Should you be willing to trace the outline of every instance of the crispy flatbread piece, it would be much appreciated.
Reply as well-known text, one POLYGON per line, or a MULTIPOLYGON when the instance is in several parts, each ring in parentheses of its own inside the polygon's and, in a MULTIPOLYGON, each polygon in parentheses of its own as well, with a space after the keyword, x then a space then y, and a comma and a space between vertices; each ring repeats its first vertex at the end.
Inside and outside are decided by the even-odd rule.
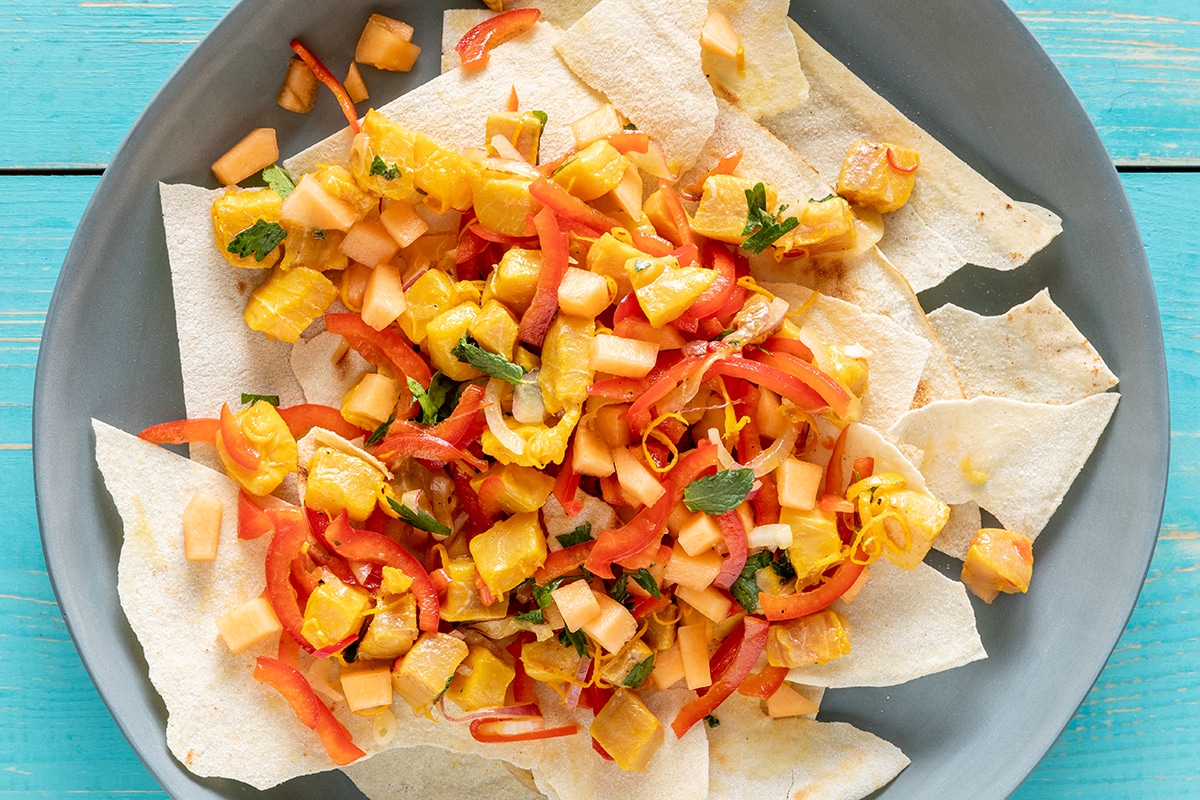
POLYGON ((743 47, 744 61, 740 66, 737 60, 703 50, 703 68, 717 96, 737 105, 753 118, 780 114, 802 106, 807 100, 809 89, 788 23, 789 0, 709 0, 709 11, 724 14, 729 20, 743 47))

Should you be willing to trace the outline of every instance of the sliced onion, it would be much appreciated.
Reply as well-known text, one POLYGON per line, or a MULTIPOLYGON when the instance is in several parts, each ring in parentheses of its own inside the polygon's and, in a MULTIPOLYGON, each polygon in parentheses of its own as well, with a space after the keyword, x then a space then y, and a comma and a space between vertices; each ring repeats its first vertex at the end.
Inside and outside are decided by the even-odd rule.
POLYGON ((502 381, 493 377, 489 381, 485 390, 485 403, 484 407, 485 417, 489 429, 499 442, 503 446, 517 456, 523 455, 525 447, 525 441, 506 425, 500 399, 500 392, 502 381))
POLYGON ((754 470, 755 477, 760 478, 774 470, 791 454, 798 437, 798 432, 795 425, 788 425, 785 433, 770 446, 749 462, 745 466, 754 470))
POLYGON ((390 744, 395 738, 398 732, 398 721, 394 713, 388 707, 372 715, 371 724, 372 735, 376 745, 383 746, 390 744))
POLYGON ((764 547, 772 550, 785 549, 791 546, 793 541, 793 531, 789 525, 780 523, 756 526, 747 533, 748 548, 764 547))
POLYGON ((546 411, 538 379, 539 369, 534 369, 529 372, 520 386, 513 388, 512 415, 516 421, 526 424, 539 424, 543 422, 546 411))
POLYGON ((569 713, 573 713, 577 707, 588 671, 592 663, 592 659, 588 658, 584 658, 580 662, 575 678, 568 691, 564 701, 566 709, 569 713))
POLYGON ((449 721, 458 723, 487 718, 520 720, 533 719, 540 719, 542 714, 537 704, 529 704, 492 709, 488 709, 456 715, 449 713, 444 694, 438 701, 438 707, 443 717, 449 721))
POLYGON ((509 140, 501 134, 497 134, 490 139, 489 144, 496 152, 498 158, 503 160, 521 162, 526 161, 521 154, 509 140))
POLYGON ((312 688, 332 702, 341 702, 345 700, 344 695, 330 684, 329 680, 335 665, 334 661, 329 659, 318 659, 311 664, 307 671, 307 677, 312 688))
POLYGON ((647 152, 641 153, 630 151, 624 155, 639 168, 656 178, 665 179, 673 182, 675 178, 671 171, 663 150, 658 141, 654 139, 649 140, 647 152))
POLYGON ((402 287, 405 291, 409 290, 424 273, 428 271, 428 266, 416 270, 403 284, 402 287))
POLYGON ((715 428, 710 428, 707 434, 709 440, 716 445, 717 451, 717 459, 721 469, 726 470, 741 468, 741 465, 733 459, 732 455, 725 446, 720 436, 715 428))

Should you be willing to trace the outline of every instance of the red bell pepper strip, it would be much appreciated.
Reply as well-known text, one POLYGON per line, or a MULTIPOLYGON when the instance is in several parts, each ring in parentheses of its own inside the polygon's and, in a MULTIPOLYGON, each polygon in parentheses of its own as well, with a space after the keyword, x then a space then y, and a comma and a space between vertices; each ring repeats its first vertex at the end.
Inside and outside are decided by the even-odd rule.
POLYGON ((683 207, 679 197, 671 183, 664 179, 660 179, 659 183, 661 195, 666 210, 669 215, 679 239, 676 244, 682 247, 691 246, 697 246, 696 238, 691 229, 689 219, 683 207))
POLYGON ((848 591, 860 577, 865 565, 847 559, 837 566, 829 579, 814 589, 789 596, 777 596, 759 592, 758 596, 761 609, 768 620, 775 621, 796 619, 823 610, 848 591))
POLYGON ((328 754, 335 764, 343 766, 365 757, 366 753, 355 745, 349 732, 317 696, 305 677, 295 668, 278 659, 261 656, 256 661, 253 677, 277 690, 292 707, 301 723, 317 732, 328 754))
POLYGON ((431 434, 446 441, 456 447, 462 448, 474 442, 478 441, 486 424, 483 413, 484 388, 475 384, 471 384, 464 387, 457 404, 450 416, 441 422, 428 429, 431 434))
POLYGON ((312 653, 315 649, 301 633, 304 621, 295 591, 290 581, 293 560, 302 554, 302 547, 308 541, 310 530, 304 511, 295 507, 270 508, 265 512, 272 521, 275 531, 266 553, 265 562, 266 586, 267 597, 284 631, 306 652, 312 653))
POLYGON ((532 27, 537 21, 542 13, 535 7, 508 11, 489 18, 469 30, 459 41, 455 48, 460 57, 462 66, 467 69, 482 69, 488 62, 491 50, 500 44, 518 35, 532 27))
POLYGON ((700 252, 698 246, 694 244, 687 244, 679 247, 672 252, 681 266, 694 266, 699 264, 700 258, 700 252))
POLYGON ((467 516, 470 535, 481 533, 491 527, 493 520, 483 510, 476 493, 470 484, 470 476, 464 468, 457 464, 449 464, 449 470, 455 486, 455 493, 467 516))
POLYGON ((573 469, 573 450, 574 444, 572 443, 566 452, 554 484, 553 493, 556 499, 569 516, 577 516, 583 509, 583 502, 576 497, 580 481, 580 475, 573 469))
POLYGON ((413 580, 410 590, 414 595, 419 611, 418 621, 420 630, 428 632, 437 632, 439 623, 440 603, 429 575, 417 559, 399 544, 387 536, 350 527, 348 517, 344 512, 332 521, 325 533, 325 539, 336 553, 351 561, 365 561, 387 565, 399 570, 413 580))
MULTIPOLYGON (((588 395, 605 399, 628 402, 634 401, 649 388, 650 384, 644 379, 617 377, 598 381, 588 386, 588 395)), ((620 330, 614 330, 615 335, 621 336, 620 330)))
POLYGON ((232 411, 226 402, 222 407, 220 414, 219 437, 218 447, 224 449, 226 453, 237 466, 252 472, 258 470, 260 463, 260 456, 245 435, 232 411))
POLYGON ((640 598, 635 604, 631 612, 635 619, 640 622, 650 616, 665 609, 670 605, 670 601, 664 597, 659 597, 649 596, 644 598, 640 598))
POLYGON ((512 246, 526 247, 531 244, 534 237, 526 236, 514 236, 495 232, 488 229, 481 224, 477 222, 470 225, 469 231, 485 241, 512 246))
POLYGON ((852 401, 851 395, 834 379, 808 362, 794 355, 782 352, 767 352, 759 349, 752 352, 751 357, 754 361, 772 366, 796 378, 818 394, 837 415, 844 417, 852 401))
POLYGON ((150 426, 142 430, 137 436, 143 440, 158 445, 170 444, 201 443, 214 444, 220 425, 219 419, 202 418, 172 421, 150 426))
POLYGON ((670 512, 682 499, 684 490, 695 479, 717 465, 717 447, 705 439, 697 448, 682 456, 668 476, 663 496, 651 506, 644 507, 626 524, 618 528, 602 531, 586 561, 587 570, 605 579, 613 579, 612 564, 641 553, 651 546, 656 536, 661 536, 670 512))
POLYGON ((661 400, 681 383, 693 375, 705 361, 700 357, 685 357, 658 377, 644 393, 634 401, 628 412, 628 419, 632 430, 636 436, 641 437, 652 421, 651 410, 654 405, 661 400))
POLYGON ((691 201, 698 201, 702 198, 703 185, 707 178, 714 175, 731 174, 741 161, 743 153, 739 150, 722 156, 717 165, 708 171, 696 184, 685 187, 681 193, 683 197, 691 201))
POLYGON ((538 234, 542 256, 542 262, 534 297, 521 319, 519 327, 519 340, 541 348, 547 332, 558 310, 558 291, 569 264, 569 244, 567 235, 560 230, 556 216, 550 208, 544 207, 532 218, 538 234))
POLYGON ((869 456, 857 458, 853 461, 852 467, 853 473, 852 477, 854 481, 861 480, 872 476, 874 467, 874 458, 869 456))
POLYGON ((637 131, 624 131, 607 136, 607 140, 618 152, 625 154, 630 152, 641 153, 648 153, 650 137, 648 133, 637 131))
POLYGON ((292 638, 284 635, 279 638, 277 649, 277 659, 290 667, 299 669, 299 647, 292 638))
POLYGON ((712 585, 722 589, 729 589, 740 575, 748 557, 748 544, 747 533, 740 517, 734 510, 715 516, 728 552, 712 585))
POLYGON ((430 433, 428 429, 407 421, 398 420, 393 422, 388 434, 374 449, 374 455, 381 460, 409 457, 433 463, 444 464, 459 460, 465 460, 471 463, 478 463, 477 459, 462 449, 430 433))
MULTIPOLYGON (((607 232, 624 225, 572 195, 558 184, 544 176, 536 179, 529 186, 530 195, 561 217, 578 223, 599 234, 607 232)), ((674 248, 672 244, 656 236, 652 236, 633 229, 628 231, 634 246, 652 256, 664 256, 670 254, 674 248)))
POLYGON ((348 122, 350 128, 354 134, 358 134, 360 130, 357 112, 353 102, 342 84, 325 66, 314 54, 297 39, 292 39, 290 46, 312 71, 315 76, 333 92, 348 122))
MULTIPOLYGON (((522 720, 485 718, 472 720, 470 724, 470 733, 475 740, 484 743, 502 743, 541 740, 573 735, 578 732, 578 726, 574 723, 556 728, 534 727, 535 720, 522 720), (511 728, 506 732, 505 727, 511 728)), ((544 719, 537 719, 544 727, 544 719)))
POLYGON ((591 741, 593 750, 605 760, 608 761, 614 761, 613 757, 607 753, 597 740, 593 737, 591 741))
MULTIPOLYGON (((414 379, 423 386, 428 386, 433 373, 423 359, 414 352, 412 344, 390 329, 376 331, 364 322, 358 313, 338 313, 325 315, 326 328, 331 332, 343 336, 352 348, 370 362, 389 366, 397 373, 414 379)), ((403 387, 401 392, 407 392, 407 388, 403 387)))
POLYGON ((596 545, 596 540, 588 540, 556 551, 550 552, 542 566, 535 571, 534 580, 539 584, 545 584, 554 579, 570 573, 586 563, 592 550, 596 545))
POLYGON ((710 714, 740 686, 749 674, 766 645, 769 628, 768 622, 748 615, 730 637, 737 637, 732 662, 719 675, 703 695, 690 702, 681 709, 672 724, 672 728, 677 738, 681 738, 695 724, 710 714))
POLYGON ((812 352, 801 340, 787 337, 770 337, 761 344, 762 349, 772 353, 786 353, 797 357, 811 363, 814 357, 812 352))
POLYGON ((300 439, 314 427, 320 427, 333 432, 346 439, 351 440, 370 433, 347 422, 341 415, 340 410, 329 406, 317 404, 301 404, 276 410, 287 425, 294 438, 300 439))
POLYGON ((741 685, 738 689, 739 694, 764 700, 770 698, 779 688, 783 683, 789 671, 787 667, 777 667, 768 665, 758 673, 750 675, 741 685))
POLYGON ((826 400, 810 387, 801 381, 774 366, 753 360, 740 358, 730 358, 716 361, 706 373, 705 378, 721 376, 745 379, 763 388, 769 389, 790 400, 804 411, 817 411, 828 406, 826 400))
POLYGON ((267 533, 273 532, 274 528, 273 522, 267 514, 243 489, 239 491, 237 520, 238 520, 237 534, 239 539, 248 540, 256 539, 267 533))
POLYGON ((833 446, 830 459, 826 468, 824 495, 832 495, 842 499, 846 488, 842 462, 844 455, 846 439, 849 426, 843 428, 833 446))
POLYGON ((498 476, 493 475, 486 478, 481 482, 478 492, 479 503, 485 514, 494 519, 500 515, 502 511, 498 499, 505 489, 504 481, 498 476))
POLYGON ((358 634, 352 634, 342 640, 315 651, 312 654, 314 658, 328 658, 344 650, 358 639, 358 634))

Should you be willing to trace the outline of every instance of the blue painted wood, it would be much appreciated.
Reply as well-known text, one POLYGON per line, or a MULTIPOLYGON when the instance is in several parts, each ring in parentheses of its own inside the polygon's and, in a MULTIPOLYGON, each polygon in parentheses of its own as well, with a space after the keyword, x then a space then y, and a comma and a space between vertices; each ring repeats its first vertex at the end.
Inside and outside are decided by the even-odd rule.
MULTIPOLYGON (((1015 797, 1019 800, 1062 798, 1181 798, 1198 796, 1200 723, 1197 719, 1200 636, 1200 590, 1193 574, 1200 569, 1200 357, 1195 346, 1200 290, 1195 281, 1200 255, 1187 199, 1200 195, 1200 174, 1126 175, 1124 182, 1143 231, 1161 304, 1173 402, 1173 449, 1168 500, 1157 553, 1136 611, 1109 664, 1056 745, 1015 797)), ((92 688, 66 633, 44 571, 34 510, 29 441, 33 370, 44 314, 62 256, 96 180, 88 177, 0 177, 0 383, 0 515, 7 523, 0 551, 0 797, 55 798, 76 794, 118 798, 166 798, 133 755, 92 688)), ((233 0, 162 3, 0 0, 0 168, 103 165, 155 89, 233 0)), ((1193 0, 1009 0, 1050 52, 1082 98, 1116 161, 1130 164, 1200 165, 1200 135, 1194 110, 1200 98, 1200 6, 1193 0)))

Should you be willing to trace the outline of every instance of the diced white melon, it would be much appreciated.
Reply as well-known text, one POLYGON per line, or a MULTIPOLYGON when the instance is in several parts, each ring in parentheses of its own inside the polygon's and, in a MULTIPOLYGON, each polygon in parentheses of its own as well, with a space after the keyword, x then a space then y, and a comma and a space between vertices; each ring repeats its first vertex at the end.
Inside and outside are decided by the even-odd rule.
POLYGON ((595 621, 601 615, 601 608, 587 581, 577 580, 559 587, 551 592, 556 607, 565 626, 572 631, 578 631, 586 625, 595 621))
POLYGON ((685 677, 684 662, 679 644, 677 642, 669 648, 658 652, 655 656, 654 669, 651 673, 651 677, 656 687, 660 690, 669 688, 685 677))
POLYGON ((185 556, 188 561, 212 561, 216 558, 220 534, 222 507, 220 499, 198 490, 193 496, 183 512, 183 531, 185 556))
POLYGON ((391 237, 402 248, 408 247, 429 230, 429 225, 417 212, 411 204, 397 200, 391 200, 380 214, 380 221, 391 237))
POLYGON ((340 678, 341 688, 347 704, 352 711, 358 712, 390 706, 393 699, 390 665, 386 662, 364 668, 343 669, 340 678))
POLYGON ((585 633, 610 653, 616 653, 637 634, 638 624, 629 610, 608 595, 593 590, 593 595, 600 608, 599 616, 582 626, 585 633))
POLYGON ((818 492, 824 480, 824 469, 819 465, 789 456, 774 470, 780 507, 806 511, 811 510, 815 506, 818 492))
POLYGON ((577 474, 598 477, 606 477, 614 473, 615 467, 611 451, 608 445, 599 434, 586 425, 577 426, 572 457, 572 467, 577 474))
POLYGON ((221 639, 232 653, 239 653, 281 632, 282 628, 269 602, 265 597, 258 596, 240 605, 216 620, 216 626, 221 639))
POLYGON ((612 103, 607 103, 588 114, 570 123, 577 151, 585 148, 596 141, 622 132, 624 123, 612 103))
POLYGON ((720 554, 711 549, 691 557, 677 543, 664 573, 664 581, 669 584, 673 583, 700 592, 710 585, 720 571, 722 563, 720 554))
POLYGON ((659 500, 666 491, 657 478, 626 448, 618 448, 612 452, 612 458, 622 491, 627 497, 643 505, 650 506, 659 500))
POLYGON ((375 330, 380 331, 392 324, 407 307, 399 267, 390 263, 379 263, 374 269, 368 279, 363 297, 361 315, 364 322, 375 330))
POLYGON ((325 230, 330 229, 346 231, 357 221, 357 215, 353 208, 327 191, 320 182, 310 175, 304 175, 281 205, 281 220, 290 227, 295 226, 312 230, 325 230))
POLYGON ((593 319, 606 309, 615 296, 615 284, 603 276, 586 270, 572 267, 566 270, 558 291, 558 299, 560 310, 564 313, 589 319, 593 319))
POLYGON ((711 621, 718 622, 724 620, 732 606, 732 600, 722 592, 710 585, 700 591, 695 590, 683 585, 677 585, 675 592, 677 597, 690 605, 711 621))
POLYGON ((710 686, 712 682, 709 660, 708 645, 708 626, 703 623, 680 625, 677 631, 677 645, 681 653, 687 688, 694 690, 710 686))
MULTIPOLYGON (((723 535, 719 526, 713 517, 702 512, 688 514, 678 524, 676 539, 687 555, 694 557, 706 551, 711 550, 724 541, 723 535)), ((686 512, 686 506, 679 506, 686 512)))
POLYGON ((378 217, 368 217, 353 223, 340 245, 341 252, 354 261, 371 267, 388 262, 400 251, 400 245, 390 234, 378 217))
POLYGON ((621 337, 610 334, 597 334, 591 341, 589 366, 592 370, 624 377, 638 378, 646 376, 657 362, 659 346, 655 343, 621 337))

